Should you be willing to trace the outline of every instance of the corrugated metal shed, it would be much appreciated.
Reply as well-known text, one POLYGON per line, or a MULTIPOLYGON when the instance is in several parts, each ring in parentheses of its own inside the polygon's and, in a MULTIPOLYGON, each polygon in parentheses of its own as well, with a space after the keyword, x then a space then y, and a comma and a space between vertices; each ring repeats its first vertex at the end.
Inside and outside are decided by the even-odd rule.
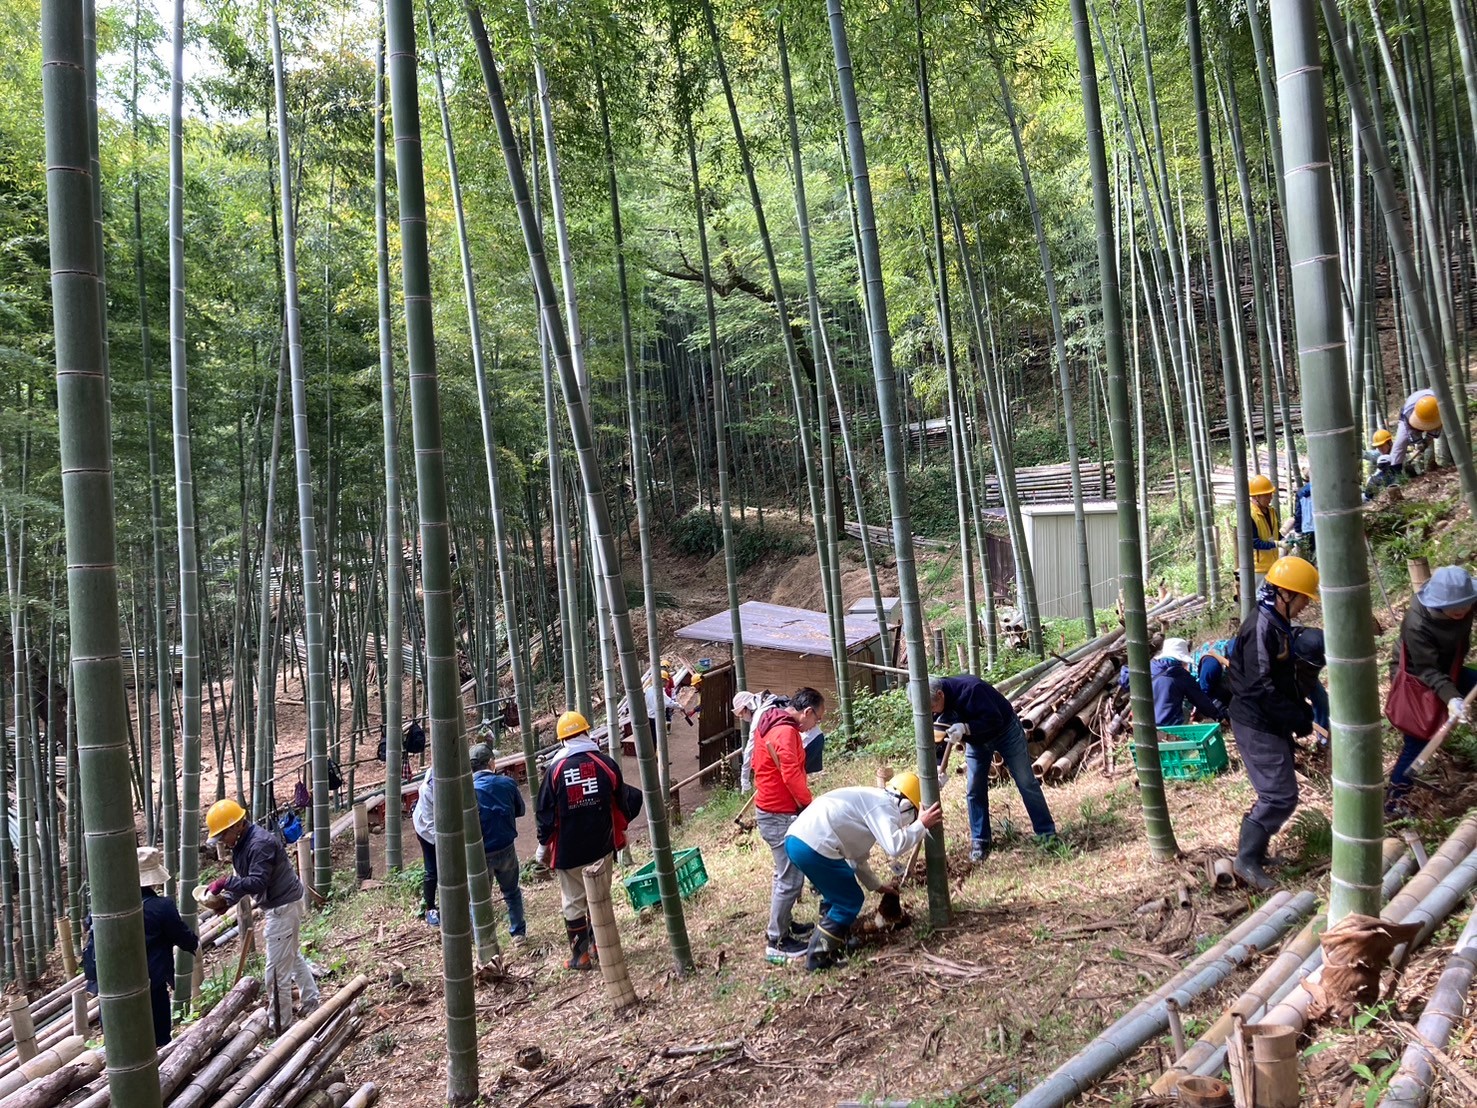
MULTIPOLYGON (((830 658, 832 653, 828 620, 825 613, 758 602, 746 602, 738 609, 745 648, 756 647, 830 658)), ((679 638, 715 643, 732 641, 730 614, 725 610, 676 632, 679 638)), ((846 644, 848 654, 879 636, 875 620, 848 616, 845 620, 846 644)))
MULTIPOLYGON (((1029 549, 1041 617, 1079 617, 1081 609, 1078 551, 1073 504, 1021 505, 1026 544, 1029 549)), ((1113 500, 1084 503, 1088 550, 1094 603, 1097 608, 1111 608, 1117 603, 1119 566, 1117 505, 1113 500)))

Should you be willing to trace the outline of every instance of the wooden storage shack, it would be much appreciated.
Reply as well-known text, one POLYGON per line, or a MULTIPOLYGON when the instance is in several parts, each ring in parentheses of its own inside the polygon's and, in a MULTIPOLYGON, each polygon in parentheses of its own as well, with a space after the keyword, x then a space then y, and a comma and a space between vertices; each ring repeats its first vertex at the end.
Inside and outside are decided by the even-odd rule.
MULTIPOLYGON (((747 689, 788 694, 807 685, 820 691, 830 708, 838 702, 828 617, 822 612, 750 601, 739 606, 747 689)), ((876 617, 849 615, 845 617, 846 655, 852 663, 878 664, 880 658, 876 617)), ((676 632, 678 638, 715 644, 732 643, 730 611, 724 610, 676 632)), ((851 663, 849 670, 852 689, 877 690, 877 672, 851 663)))

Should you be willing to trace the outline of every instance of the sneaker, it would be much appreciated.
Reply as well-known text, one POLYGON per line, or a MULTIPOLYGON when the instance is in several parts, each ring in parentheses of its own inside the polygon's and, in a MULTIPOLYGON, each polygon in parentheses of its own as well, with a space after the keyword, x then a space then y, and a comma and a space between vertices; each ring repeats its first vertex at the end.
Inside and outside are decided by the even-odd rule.
POLYGON ((529 944, 529 939, 525 932, 510 936, 513 946, 517 949, 525 949, 529 944))
POLYGON ((298 1018, 305 1018, 320 1008, 321 1000, 315 997, 315 999, 301 1003, 298 1009, 298 1018))
POLYGON ((806 957, 808 947, 806 942, 796 939, 790 935, 786 935, 777 940, 770 940, 766 942, 766 948, 765 952, 766 960, 774 964, 785 964, 790 961, 806 957))
POLYGON ((981 844, 977 843, 972 848, 969 859, 971 863, 982 863, 988 858, 992 851, 992 844, 988 843, 981 844))
POLYGON ((788 933, 789 937, 802 942, 808 942, 810 936, 814 929, 815 924, 808 922, 800 922, 792 920, 788 933))
POLYGON ((439 911, 433 908, 427 910, 423 918, 428 925, 434 927, 440 927, 439 911))

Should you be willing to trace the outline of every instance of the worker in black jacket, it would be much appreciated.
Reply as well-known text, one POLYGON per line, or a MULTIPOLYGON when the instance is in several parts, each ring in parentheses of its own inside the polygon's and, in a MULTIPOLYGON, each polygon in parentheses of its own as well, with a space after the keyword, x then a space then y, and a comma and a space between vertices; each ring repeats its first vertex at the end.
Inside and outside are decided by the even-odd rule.
MULTIPOLYGON (((1465 667, 1477 603, 1477 582, 1461 566, 1445 566, 1437 569, 1406 611, 1392 664, 1398 668, 1402 648, 1405 654, 1408 673, 1432 691, 1447 708, 1450 717, 1467 718, 1466 697, 1477 683, 1477 670, 1465 667)), ((1403 801, 1411 786, 1406 772, 1432 736, 1405 734, 1403 749, 1393 768, 1386 800, 1386 815, 1402 815, 1403 801)))
POLYGON ((1269 567, 1254 616, 1245 622, 1238 633, 1229 662, 1233 692, 1230 710, 1236 744, 1258 799, 1242 821, 1235 871, 1249 886, 1262 891, 1275 884, 1264 870, 1269 840, 1294 813, 1299 799, 1294 763, 1294 737, 1312 732, 1314 713, 1299 690, 1291 622, 1317 595, 1319 573, 1313 565, 1300 557, 1282 557, 1269 567))
MULTIPOLYGON (((199 936, 186 925, 174 900, 157 891, 170 880, 161 851, 154 847, 137 848, 145 942, 156 1045, 161 1047, 169 1043, 171 1034, 170 992, 175 976, 174 951, 176 947, 195 954, 199 947, 199 936)), ((89 916, 86 921, 89 933, 82 960, 87 990, 96 996, 98 990, 95 943, 89 916)))
POLYGON ((589 735, 589 722, 578 711, 566 711, 559 719, 555 730, 562 744, 555 752, 540 788, 536 809, 537 861, 551 867, 557 876, 571 952, 565 968, 586 971, 594 967, 583 868, 624 848, 626 825, 640 810, 640 792, 624 784, 619 764, 602 752, 589 735))
POLYGON ((250 895, 256 908, 263 911, 268 1004, 274 1004, 279 1033, 293 1022, 292 989, 295 980, 300 994, 299 1016, 306 1016, 319 1006, 320 994, 310 966, 301 951, 300 932, 306 912, 303 887, 279 837, 251 822, 243 808, 228 797, 216 802, 206 814, 211 841, 219 841, 231 850, 233 875, 215 878, 208 887, 209 895, 221 899, 223 909, 250 895))
POLYGON ((936 724, 946 724, 948 740, 963 744, 966 762, 966 798, 972 841, 971 862, 982 862, 991 854, 992 842, 988 795, 989 770, 994 755, 998 752, 1020 793, 1038 841, 1049 842, 1055 838, 1056 827, 1039 781, 1033 771, 1025 733, 1010 701, 990 684, 968 673, 956 676, 930 678, 931 708, 936 724))

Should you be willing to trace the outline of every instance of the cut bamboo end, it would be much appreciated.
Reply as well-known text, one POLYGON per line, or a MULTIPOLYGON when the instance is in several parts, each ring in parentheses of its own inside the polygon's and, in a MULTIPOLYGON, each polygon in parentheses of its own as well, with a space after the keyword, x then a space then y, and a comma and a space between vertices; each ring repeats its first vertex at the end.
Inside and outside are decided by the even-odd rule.
POLYGON ((63 914, 56 919, 56 926, 65 975, 70 978, 77 974, 77 961, 70 920, 63 914))
POLYGON ((16 1055, 21 1063, 25 1063, 36 1057, 38 1050, 35 1027, 27 999, 23 996, 11 997, 9 1004, 11 1027, 16 1049, 16 1055))
POLYGON ((1215 858, 1211 864, 1214 885, 1218 889, 1229 889, 1234 888, 1236 881, 1233 862, 1228 858, 1215 858))
POLYGON ((620 1011, 637 1003, 639 999, 631 982, 615 920, 610 893, 612 874, 608 856, 584 868, 583 875, 590 919, 594 934, 601 974, 615 1010, 620 1011))
POLYGON ((90 1021, 89 1010, 89 997, 85 990, 72 994, 71 1014, 73 1034, 85 1038, 87 1034, 90 1021))
POLYGON ((1230 1087, 1216 1078, 1197 1076, 1189 1076, 1182 1079, 1177 1086, 1179 1102, 1187 1108, 1233 1108, 1233 1101, 1230 1087))
POLYGON ((1297 1049, 1298 1028, 1284 1026, 1252 1025, 1247 1029, 1251 1035, 1253 1080, 1254 1084, 1252 1103, 1253 1108, 1298 1108, 1300 1101, 1300 1082, 1297 1049))

